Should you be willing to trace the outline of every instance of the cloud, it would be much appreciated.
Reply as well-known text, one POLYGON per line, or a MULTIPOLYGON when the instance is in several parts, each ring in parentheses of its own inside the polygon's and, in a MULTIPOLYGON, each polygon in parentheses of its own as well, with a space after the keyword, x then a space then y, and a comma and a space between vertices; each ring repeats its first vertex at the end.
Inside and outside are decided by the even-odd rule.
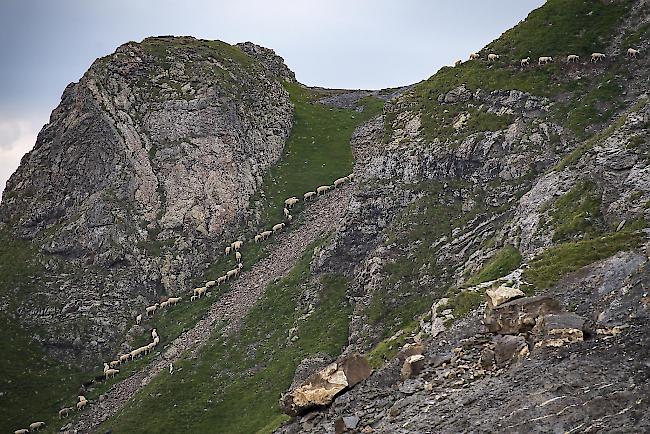
POLYGON ((7 181, 11 175, 19 166, 22 156, 33 148, 40 128, 39 121, 43 116, 33 115, 18 118, 10 118, 0 117, 0 192, 3 192, 7 181))

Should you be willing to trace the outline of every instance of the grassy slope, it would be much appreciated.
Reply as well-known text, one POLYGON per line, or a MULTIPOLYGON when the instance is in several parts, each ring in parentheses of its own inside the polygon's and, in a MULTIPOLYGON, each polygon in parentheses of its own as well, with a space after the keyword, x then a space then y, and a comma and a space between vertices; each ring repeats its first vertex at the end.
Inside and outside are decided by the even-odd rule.
POLYGON ((297 302, 310 278, 309 265, 313 250, 313 245, 293 270, 279 282, 268 287, 266 293, 244 320, 244 325, 238 335, 224 338, 215 333, 196 360, 184 360, 176 365, 175 376, 161 376, 134 398, 131 405, 104 426, 118 432, 144 433, 149 432, 201 432, 252 433, 275 426, 285 419, 278 410, 277 401, 279 396, 290 384, 298 362, 307 355, 322 351, 336 356, 347 341, 347 324, 351 309, 346 300, 346 280, 335 276, 322 276, 320 283, 320 300, 311 316, 303 321, 297 321, 301 313, 297 308, 297 302), (297 339, 294 343, 288 339, 288 330, 298 324, 297 339), (148 414, 156 414, 157 418, 148 418, 148 414))

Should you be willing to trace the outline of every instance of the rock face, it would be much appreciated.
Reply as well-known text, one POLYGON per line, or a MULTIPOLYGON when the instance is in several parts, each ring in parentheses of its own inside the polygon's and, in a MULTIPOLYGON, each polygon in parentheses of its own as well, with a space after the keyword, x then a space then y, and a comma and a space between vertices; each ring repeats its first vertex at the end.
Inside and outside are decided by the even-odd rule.
POLYGON ((545 314, 558 313, 562 310, 559 304, 554 298, 546 296, 538 296, 519 299, 508 302, 491 309, 487 309, 485 313, 484 323, 490 332, 504 334, 515 334, 530 331, 535 326, 537 318, 545 314))
POLYGON ((293 416, 303 413, 313 408, 328 405, 340 392, 356 385, 370 375, 371 369, 365 357, 358 354, 351 354, 332 364, 307 378, 304 383, 283 396, 280 403, 282 411, 293 416))
POLYGON ((0 211, 0 223, 15 236, 32 240, 47 257, 48 272, 38 293, 43 297, 38 304, 58 307, 58 314, 43 315, 29 298, 18 306, 21 315, 46 328, 56 321, 58 332, 46 338, 60 346, 97 352, 87 341, 105 340, 99 349, 124 331, 125 319, 160 296, 188 290, 191 277, 213 258, 222 242, 234 232, 266 170, 279 159, 292 124, 292 105, 280 82, 294 77, 274 52, 249 43, 236 47, 217 41, 205 41, 192 38, 159 37, 122 45, 112 54, 96 61, 78 82, 68 85, 60 103, 39 135, 37 143, 8 182, 0 211), (86 270, 83 278, 51 278, 52 274, 71 274, 81 267, 86 270), (84 330, 79 330, 80 323, 88 323, 84 330))

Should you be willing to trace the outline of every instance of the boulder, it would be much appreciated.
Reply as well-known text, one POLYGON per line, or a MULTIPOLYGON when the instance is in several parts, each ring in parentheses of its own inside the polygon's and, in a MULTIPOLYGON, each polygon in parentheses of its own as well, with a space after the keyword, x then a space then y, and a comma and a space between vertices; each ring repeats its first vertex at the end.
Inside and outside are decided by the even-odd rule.
POLYGON ((360 419, 356 416, 345 416, 338 419, 335 423, 335 433, 338 434, 355 430, 359 423, 360 419))
POLYGON ((420 373, 424 367, 424 356, 420 354, 421 355, 414 355, 410 356, 405 359, 400 372, 400 375, 403 381, 404 380, 411 378, 420 374, 420 373))
POLYGON ((512 300, 492 308, 488 307, 485 312, 484 323, 488 330, 493 333, 506 334, 517 334, 531 331, 535 325, 537 319, 540 315, 558 313, 561 311, 559 303, 553 298, 546 296, 537 296, 533 297, 528 297, 512 300))
POLYGON ((511 300, 525 296, 525 295, 521 290, 504 285, 500 286, 496 288, 487 289, 486 294, 489 308, 493 308, 503 304, 511 300))
POLYGON ((584 340, 584 333, 585 319, 574 313, 560 313, 558 314, 548 314, 538 317, 533 333, 535 337, 535 348, 547 346, 552 346, 557 347, 576 342, 580 342, 584 340))
POLYGON ((344 357, 338 361, 333 363, 316 373, 310 376, 299 386, 285 394, 281 399, 280 406, 283 412, 291 416, 299 415, 312 408, 329 405, 339 393, 357 384, 367 378, 372 371, 365 357, 356 353, 344 357))
POLYGON ((494 346, 494 357, 497 367, 502 367, 512 362, 520 360, 529 354, 527 342, 523 336, 504 335, 500 335, 493 338, 494 346))
POLYGON ((406 343, 399 352, 397 356, 399 360, 406 360, 409 356, 420 355, 424 352, 424 345, 420 343, 406 343))

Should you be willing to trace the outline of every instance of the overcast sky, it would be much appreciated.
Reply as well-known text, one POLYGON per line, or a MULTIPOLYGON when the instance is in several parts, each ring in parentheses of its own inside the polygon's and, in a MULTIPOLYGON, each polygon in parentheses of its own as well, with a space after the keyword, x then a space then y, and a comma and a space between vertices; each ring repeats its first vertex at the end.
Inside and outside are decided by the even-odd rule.
POLYGON ((18 166, 22 155, 33 147, 38 132, 58 103, 65 85, 79 79, 95 58, 111 53, 122 43, 157 35, 188 35, 206 39, 217 39, 232 43, 250 41, 273 49, 282 56, 301 83, 328 87, 375 89, 410 84, 429 77, 440 67, 476 51, 522 19, 533 9, 540 6, 545 0, 200 0, 0 0, 0 160, 0 192, 4 189, 6 180, 18 166))

